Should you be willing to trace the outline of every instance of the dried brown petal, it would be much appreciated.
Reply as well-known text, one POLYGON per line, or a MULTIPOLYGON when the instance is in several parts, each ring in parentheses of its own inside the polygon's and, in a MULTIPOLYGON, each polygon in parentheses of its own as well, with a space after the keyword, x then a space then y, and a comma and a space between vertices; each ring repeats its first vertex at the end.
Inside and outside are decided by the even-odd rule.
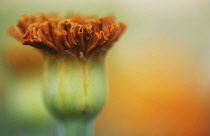
POLYGON ((80 58, 89 56, 96 51, 101 50, 106 50, 111 47, 112 43, 116 41, 120 36, 127 26, 123 23, 115 23, 113 16, 108 16, 97 18, 93 16, 89 17, 82 16, 77 14, 72 14, 67 17, 67 19, 62 20, 57 15, 37 14, 31 16, 25 15, 21 17, 17 24, 18 28, 19 28, 22 35, 17 32, 14 27, 11 27, 8 32, 11 35, 22 42, 25 45, 30 45, 37 48, 44 50, 52 54, 59 55, 61 56, 63 53, 67 51, 72 53, 80 58))

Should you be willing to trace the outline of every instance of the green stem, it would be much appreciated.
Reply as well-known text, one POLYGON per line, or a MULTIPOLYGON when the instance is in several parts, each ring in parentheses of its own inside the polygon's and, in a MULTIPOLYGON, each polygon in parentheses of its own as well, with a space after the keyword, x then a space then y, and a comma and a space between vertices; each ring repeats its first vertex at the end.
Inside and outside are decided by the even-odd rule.
POLYGON ((86 60, 81 60, 72 56, 65 56, 65 58, 58 59, 50 58, 46 60, 44 80, 44 99, 48 110, 57 120, 58 136, 92 136, 92 121, 102 108, 104 104, 106 96, 106 86, 104 70, 104 58, 100 53, 95 56, 90 57, 86 60))
POLYGON ((92 120, 76 119, 72 119, 74 120, 59 120, 56 122, 57 128, 58 136, 92 136, 92 127, 93 125, 92 120))

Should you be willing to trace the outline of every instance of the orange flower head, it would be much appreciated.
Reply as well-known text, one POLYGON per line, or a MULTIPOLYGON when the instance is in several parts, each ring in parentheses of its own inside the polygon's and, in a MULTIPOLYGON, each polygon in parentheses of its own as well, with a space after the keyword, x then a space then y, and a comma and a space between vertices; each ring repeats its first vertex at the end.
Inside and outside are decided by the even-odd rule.
POLYGON ((102 51, 107 51, 111 47, 113 42, 117 40, 125 29, 126 27, 125 23, 122 22, 116 23, 112 16, 107 16, 99 18, 93 16, 87 17, 75 14, 72 14, 67 17, 67 19, 62 19, 56 15, 39 14, 35 14, 31 16, 25 15, 21 16, 19 21, 17 22, 17 26, 19 29, 19 33, 14 26, 9 29, 8 33, 17 39, 21 41, 23 45, 29 45, 33 47, 37 48, 43 51, 56 56, 61 56, 66 53, 70 53, 79 58, 87 58, 95 52, 102 51))

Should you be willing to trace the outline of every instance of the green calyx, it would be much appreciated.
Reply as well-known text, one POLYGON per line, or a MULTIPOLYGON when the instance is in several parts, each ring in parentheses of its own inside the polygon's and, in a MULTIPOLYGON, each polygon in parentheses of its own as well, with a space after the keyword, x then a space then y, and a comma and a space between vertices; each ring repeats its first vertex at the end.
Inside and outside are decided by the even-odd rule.
POLYGON ((85 60, 81 60, 69 54, 59 59, 54 59, 49 56, 45 63, 44 82, 44 98, 46 106, 50 113, 57 119, 61 120, 84 119, 84 120, 89 119, 93 119, 98 113, 102 108, 104 104, 106 95, 106 86, 104 68, 104 54, 96 54, 85 60))

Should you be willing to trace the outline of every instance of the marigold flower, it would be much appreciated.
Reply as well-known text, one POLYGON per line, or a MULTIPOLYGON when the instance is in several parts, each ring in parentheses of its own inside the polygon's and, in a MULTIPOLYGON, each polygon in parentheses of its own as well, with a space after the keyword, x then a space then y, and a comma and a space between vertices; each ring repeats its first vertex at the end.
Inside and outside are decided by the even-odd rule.
POLYGON ((90 136, 93 119, 99 112, 102 108, 104 104, 106 96, 106 85, 104 67, 104 57, 107 51, 120 36, 127 26, 123 22, 116 23, 112 16, 107 16, 99 18, 93 16, 89 17, 73 14, 69 15, 66 19, 62 19, 56 15, 36 14, 31 16, 25 15, 21 17, 17 24, 20 34, 15 27, 11 27, 8 32, 12 36, 21 41, 24 45, 28 45, 40 49, 45 54, 44 75, 44 98, 47 108, 57 121, 59 131, 59 135, 66 136, 70 135, 75 136, 90 136))

